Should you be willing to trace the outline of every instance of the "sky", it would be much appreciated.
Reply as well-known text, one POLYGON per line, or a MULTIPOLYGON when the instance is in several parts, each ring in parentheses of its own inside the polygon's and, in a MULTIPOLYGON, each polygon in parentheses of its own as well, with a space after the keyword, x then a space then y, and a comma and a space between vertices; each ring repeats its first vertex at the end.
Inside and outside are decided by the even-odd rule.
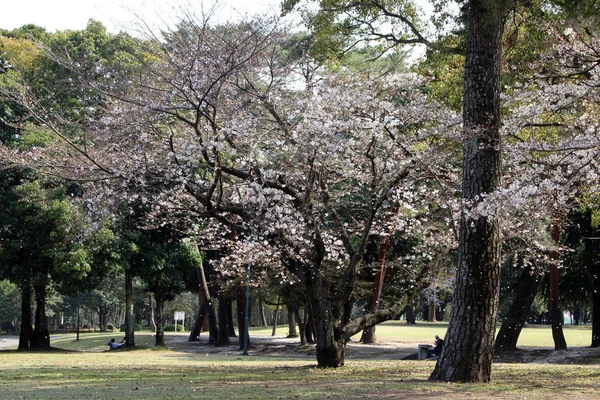
POLYGON ((190 9, 199 10, 202 3, 209 6, 216 4, 219 11, 219 18, 225 20, 234 19, 246 13, 253 14, 278 13, 280 0, 148 0, 3 0, 0 9, 0 28, 11 30, 32 23, 43 27, 52 32, 59 30, 75 30, 84 29, 89 19, 93 18, 102 22, 110 32, 117 33, 125 28, 129 22, 134 21, 136 15, 140 16, 146 21, 155 21, 160 24, 160 19, 175 15, 175 10, 181 5, 191 5, 190 9))

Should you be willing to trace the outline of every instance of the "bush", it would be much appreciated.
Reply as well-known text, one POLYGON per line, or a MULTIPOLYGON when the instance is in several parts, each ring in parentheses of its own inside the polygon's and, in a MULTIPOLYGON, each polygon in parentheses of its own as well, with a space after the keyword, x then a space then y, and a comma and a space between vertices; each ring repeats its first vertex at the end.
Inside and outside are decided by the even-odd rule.
MULTIPOLYGON (((142 326, 140 324, 136 323, 134 326, 134 331, 140 331, 142 330, 142 326)), ((126 330, 126 324, 122 324, 120 327, 120 332, 125 332, 126 330)))
MULTIPOLYGON (((175 330, 175 325, 173 324, 169 324, 164 327, 164 331, 167 332, 174 332, 175 330)), ((184 330, 184 329, 183 325, 178 323, 177 326, 177 331, 179 332, 183 332, 184 330)))

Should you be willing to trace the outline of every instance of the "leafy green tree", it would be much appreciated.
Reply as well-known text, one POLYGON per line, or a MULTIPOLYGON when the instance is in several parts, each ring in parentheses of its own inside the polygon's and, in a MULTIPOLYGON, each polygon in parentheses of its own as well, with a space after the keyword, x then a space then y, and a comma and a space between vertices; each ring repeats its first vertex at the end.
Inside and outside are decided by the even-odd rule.
POLYGON ((15 285, 7 280, 0 281, 0 323, 2 326, 2 330, 7 329, 7 330, 11 329, 16 331, 18 326, 18 322, 20 315, 19 311, 20 305, 20 295, 19 288, 15 285))
POLYGON ((185 278, 189 272, 194 270, 202 263, 198 253, 189 244, 185 244, 175 237, 173 237, 173 233, 165 229, 158 229, 149 231, 139 230, 131 233, 135 250, 130 258, 131 266, 138 272, 141 279, 146 285, 146 290, 153 294, 156 304, 155 316, 156 320, 156 346, 164 346, 164 327, 167 319, 164 313, 165 302, 172 300, 185 289, 185 278))
POLYGON ((48 347, 50 343, 46 318, 46 293, 52 277, 58 278, 67 276, 71 279, 83 279, 91 269, 81 238, 81 227, 75 223, 77 212, 65 195, 64 187, 42 187, 38 181, 20 184, 14 188, 14 200, 3 213, 1 239, 3 245, 1 254, 2 276, 19 285, 22 291, 22 324, 20 348, 33 347, 48 347), (28 325, 31 324, 29 305, 34 292, 36 305, 35 328, 29 337, 28 325))

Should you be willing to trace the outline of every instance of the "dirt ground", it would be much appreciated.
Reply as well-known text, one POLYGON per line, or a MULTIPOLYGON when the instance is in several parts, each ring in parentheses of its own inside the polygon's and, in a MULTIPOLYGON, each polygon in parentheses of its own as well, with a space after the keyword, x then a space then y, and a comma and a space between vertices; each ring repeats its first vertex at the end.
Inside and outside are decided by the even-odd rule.
MULTIPOLYGON (((510 363, 539 363, 562 364, 584 364, 600 362, 600 348, 575 347, 560 351, 555 351, 551 348, 527 347, 514 352, 499 354, 495 356, 495 362, 510 363)), ((386 341, 381 339, 377 344, 364 344, 350 341, 347 346, 346 359, 399 360, 416 357, 419 342, 386 341)), ((249 355, 301 358, 316 360, 316 352, 315 345, 307 345, 301 346, 298 338, 273 337, 268 336, 252 336, 250 340, 249 355)), ((188 342, 186 336, 167 336, 166 338, 168 348, 177 351, 201 354, 209 354, 218 353, 226 355, 237 355, 241 353, 236 338, 232 338, 231 346, 215 347, 208 344, 206 336, 201 336, 201 342, 188 342)))

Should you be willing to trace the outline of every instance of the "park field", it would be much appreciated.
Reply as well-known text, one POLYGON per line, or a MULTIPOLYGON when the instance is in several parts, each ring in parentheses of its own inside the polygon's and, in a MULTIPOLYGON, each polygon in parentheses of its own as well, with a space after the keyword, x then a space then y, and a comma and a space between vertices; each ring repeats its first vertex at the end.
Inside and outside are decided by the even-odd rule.
MULTIPOLYGON (((346 367, 335 369, 315 369, 315 360, 284 355, 266 357, 254 355, 240 356, 239 351, 213 353, 208 351, 185 352, 153 347, 151 332, 140 332, 136 334, 136 350, 106 351, 108 340, 113 337, 120 339, 119 333, 84 333, 77 342, 73 333, 53 336, 51 351, 0 351, 0 399, 162 399, 166 398, 187 399, 388 399, 393 398, 484 399, 493 398, 516 399, 564 399, 600 399, 600 359, 578 364, 514 364, 498 363, 494 365, 492 382, 485 384, 430 383, 426 380, 436 364, 432 361, 415 361, 368 359, 348 360, 346 367)), ((377 327, 377 334, 382 342, 405 341, 412 344, 445 332, 445 324, 422 324, 410 326, 397 322, 389 322, 377 327)), ((551 338, 549 327, 524 329, 521 346, 545 346, 547 336, 551 338)), ((568 327, 565 331, 568 343, 589 343, 590 328, 568 327)), ((256 336, 270 334, 270 330, 254 329, 250 334, 256 336)), ((167 333, 170 338, 184 339, 183 334, 167 333)), ((287 327, 281 327, 278 334, 287 334, 287 327)))

